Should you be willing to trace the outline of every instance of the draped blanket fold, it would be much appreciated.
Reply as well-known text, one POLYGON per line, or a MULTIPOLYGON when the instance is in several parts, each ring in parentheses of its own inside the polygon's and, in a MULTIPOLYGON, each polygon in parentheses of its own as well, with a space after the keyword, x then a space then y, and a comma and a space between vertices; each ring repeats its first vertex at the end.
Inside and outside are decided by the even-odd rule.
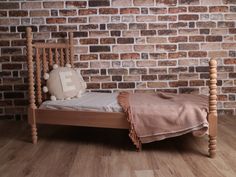
POLYGON ((208 132, 208 123, 207 119, 208 109, 208 97, 203 95, 178 94, 166 93, 135 93, 121 92, 118 96, 118 101, 121 106, 126 114, 127 115, 127 119, 130 124, 130 131, 129 135, 136 147, 140 149, 142 143, 147 143, 168 138, 185 134, 191 132, 195 136, 202 136, 208 132))

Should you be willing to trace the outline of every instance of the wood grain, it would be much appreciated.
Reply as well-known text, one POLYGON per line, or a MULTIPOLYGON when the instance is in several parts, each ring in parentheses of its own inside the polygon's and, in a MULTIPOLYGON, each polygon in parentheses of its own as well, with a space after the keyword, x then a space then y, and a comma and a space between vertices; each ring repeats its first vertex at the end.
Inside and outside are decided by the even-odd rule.
POLYGON ((0 176, 8 177, 23 176, 29 176, 40 177, 44 176, 57 177, 75 177, 79 176, 88 177, 150 177, 167 176, 192 177, 196 176, 209 177, 236 177, 236 117, 219 117, 218 148, 218 155, 213 159, 207 158, 208 154, 206 147, 207 136, 200 138, 196 138, 191 135, 187 135, 143 145, 143 152, 136 152, 134 147, 128 136, 128 130, 118 130, 64 126, 39 125, 38 129, 41 135, 41 139, 36 147, 29 142, 27 123, 23 122, 0 121, 0 176))

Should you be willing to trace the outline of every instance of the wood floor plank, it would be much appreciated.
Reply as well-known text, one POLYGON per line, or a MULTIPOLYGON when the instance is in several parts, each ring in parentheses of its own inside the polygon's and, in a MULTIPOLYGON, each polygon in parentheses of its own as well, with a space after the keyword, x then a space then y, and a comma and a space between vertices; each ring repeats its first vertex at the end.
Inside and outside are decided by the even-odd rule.
POLYGON ((220 118, 218 128, 219 128, 217 150, 217 155, 215 159, 208 158, 208 137, 199 138, 195 138, 190 135, 186 135, 144 145, 142 152, 136 152, 134 147, 127 135, 127 131, 119 130, 88 128, 61 126, 39 126, 39 141, 37 145, 29 143, 30 137, 29 127, 23 122, 18 122, 0 121, 0 174, 6 177, 13 177, 17 176, 24 177, 40 177, 44 176, 57 177, 75 177, 79 176, 86 177, 157 177, 161 176, 176 177, 192 177, 197 176, 206 177, 210 176, 215 177, 236 177, 236 118, 228 117, 224 118, 220 118))

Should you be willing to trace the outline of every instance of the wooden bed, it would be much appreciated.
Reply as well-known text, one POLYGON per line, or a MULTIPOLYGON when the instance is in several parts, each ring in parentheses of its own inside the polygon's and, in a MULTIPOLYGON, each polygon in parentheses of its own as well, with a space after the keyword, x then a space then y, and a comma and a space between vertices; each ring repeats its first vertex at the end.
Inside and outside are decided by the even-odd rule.
MULTIPOLYGON (((52 124, 69 125, 78 126, 97 127, 106 128, 125 129, 129 129, 129 124, 124 113, 114 112, 102 112, 80 111, 49 110, 47 109, 39 109, 39 107, 46 98, 46 96, 42 91, 43 82, 42 75, 50 70, 55 63, 61 66, 65 66, 66 62, 74 66, 73 59, 74 61, 73 34, 71 31, 69 34, 69 39, 64 43, 33 43, 32 38, 32 31, 30 27, 27 27, 26 31, 27 49, 28 70, 29 86, 29 97, 28 120, 29 124, 31 125, 32 139, 33 144, 36 144, 38 139, 37 132, 37 124, 52 124)), ((217 63, 215 59, 211 59, 209 63, 210 70, 209 71, 210 76, 209 89, 209 112, 208 116, 209 128, 209 153, 210 157, 214 157, 216 154, 217 121, 217 63)))

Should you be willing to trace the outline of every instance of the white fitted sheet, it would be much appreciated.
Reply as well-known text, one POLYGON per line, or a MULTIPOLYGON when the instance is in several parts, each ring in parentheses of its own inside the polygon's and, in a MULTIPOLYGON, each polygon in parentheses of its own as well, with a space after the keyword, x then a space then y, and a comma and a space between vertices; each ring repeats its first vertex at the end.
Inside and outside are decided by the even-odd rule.
POLYGON ((86 92, 79 98, 74 98, 70 100, 65 100, 47 101, 43 102, 40 106, 40 109, 60 110, 65 110, 84 111, 89 111, 108 112, 123 112, 122 109, 117 100, 118 93, 110 93, 90 92, 86 92))

